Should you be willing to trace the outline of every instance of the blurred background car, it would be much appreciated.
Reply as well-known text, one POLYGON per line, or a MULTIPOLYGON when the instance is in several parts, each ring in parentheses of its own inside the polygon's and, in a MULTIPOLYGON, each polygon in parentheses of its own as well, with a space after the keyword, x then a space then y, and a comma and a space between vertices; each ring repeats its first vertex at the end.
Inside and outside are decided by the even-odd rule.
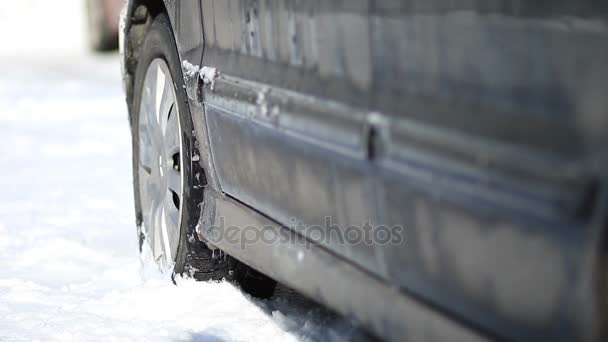
POLYGON ((121 0, 86 0, 86 17, 88 33, 88 43, 90 48, 95 51, 101 52, 114 50, 118 48, 118 24, 120 11, 124 2, 121 0))

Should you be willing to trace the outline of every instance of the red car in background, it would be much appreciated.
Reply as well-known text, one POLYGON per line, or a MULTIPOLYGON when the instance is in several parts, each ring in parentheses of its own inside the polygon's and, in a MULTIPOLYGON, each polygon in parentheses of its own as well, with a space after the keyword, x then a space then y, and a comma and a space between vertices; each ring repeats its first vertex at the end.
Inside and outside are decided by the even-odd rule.
POLYGON ((124 0, 86 0, 86 13, 89 47, 95 51, 110 51, 118 48, 118 30, 119 16, 124 0))

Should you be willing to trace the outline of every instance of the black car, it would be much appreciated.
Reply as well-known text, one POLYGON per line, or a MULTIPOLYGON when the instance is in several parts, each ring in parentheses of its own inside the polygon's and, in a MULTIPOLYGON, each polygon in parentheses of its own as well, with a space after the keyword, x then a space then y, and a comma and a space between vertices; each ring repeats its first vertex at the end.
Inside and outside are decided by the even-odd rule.
POLYGON ((355 318, 381 338, 396 341, 448 340, 589 341, 607 340, 607 252, 608 3, 591 0, 516 1, 364 0, 343 1, 251 0, 129 0, 122 19, 121 45, 124 81, 133 140, 133 170, 137 224, 143 248, 150 248, 159 264, 200 280, 232 279, 254 296, 270 296, 277 280, 346 315, 355 318))

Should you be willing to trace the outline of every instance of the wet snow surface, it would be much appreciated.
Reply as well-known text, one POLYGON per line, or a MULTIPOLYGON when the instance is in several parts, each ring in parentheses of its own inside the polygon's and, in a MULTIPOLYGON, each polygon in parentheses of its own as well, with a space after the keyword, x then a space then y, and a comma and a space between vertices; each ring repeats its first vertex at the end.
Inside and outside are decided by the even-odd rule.
POLYGON ((0 341, 70 341, 194 340, 198 341, 253 340, 267 341, 284 340, 363 340, 368 338, 350 322, 284 288, 274 298, 264 301, 251 299, 228 283, 199 283, 182 278, 175 287, 169 277, 141 259, 137 251, 131 187, 130 136, 120 82, 117 54, 97 56, 88 54, 84 45, 81 1, 22 0, 0 3, 0 166, 0 341))

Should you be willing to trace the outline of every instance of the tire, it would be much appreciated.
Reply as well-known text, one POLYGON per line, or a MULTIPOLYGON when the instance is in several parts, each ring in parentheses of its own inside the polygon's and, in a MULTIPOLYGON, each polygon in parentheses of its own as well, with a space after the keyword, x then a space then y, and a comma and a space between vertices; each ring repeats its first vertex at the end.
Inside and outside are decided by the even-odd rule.
MULTIPOLYGON (((150 235, 159 230, 149 229, 155 225, 153 218, 159 215, 151 215, 153 204, 151 192, 147 190, 150 186, 151 173, 154 166, 145 166, 152 163, 159 168, 160 185, 167 184, 167 189, 160 187, 161 191, 167 191, 160 197, 165 198, 163 213, 168 213, 173 210, 166 196, 171 196, 179 212, 178 228, 173 231, 180 235, 175 238, 165 238, 165 247, 160 260, 173 264, 174 275, 184 275, 203 281, 228 279, 236 282, 247 292, 258 297, 268 297, 272 295, 276 283, 271 279, 240 263, 235 259, 218 250, 214 251, 198 239, 195 228, 199 221, 204 188, 206 184, 205 174, 198 161, 193 161, 193 155, 199 155, 186 93, 183 86, 183 77, 174 37, 168 18, 165 14, 159 14, 153 21, 146 35, 135 74, 134 97, 130 110, 133 153, 133 178, 136 215, 140 247, 140 252, 148 244, 156 261, 160 257, 155 253, 157 245, 156 239, 150 235), (158 157, 159 163, 155 164, 156 154, 150 159, 149 152, 153 143, 147 143, 146 136, 154 123, 145 122, 156 119, 163 120, 166 114, 167 121, 162 131, 163 121, 158 122, 166 146, 171 135, 169 131, 174 125, 169 122, 178 117, 178 126, 180 147, 179 158, 167 151, 175 151, 168 147, 162 147, 158 157), (171 96, 165 96, 164 89, 160 101, 151 101, 151 94, 159 91, 150 91, 146 93, 143 89, 151 89, 153 83, 158 90, 158 79, 165 80, 163 89, 171 88, 174 98, 171 105, 162 103, 171 96), (178 164, 182 184, 179 195, 171 185, 176 183, 170 181, 162 182, 162 177, 169 179, 176 168, 178 164), (150 119, 150 102, 155 103, 153 119, 150 119), (171 241, 178 241, 176 248, 172 248, 171 241), (162 70, 164 77, 158 76, 162 70), (150 72, 157 72, 155 76, 150 72)), ((164 223, 163 236, 170 236, 169 223, 164 223)), ((161 215, 160 223, 170 215, 161 215)))
POLYGON ((88 33, 88 42, 89 46, 93 51, 102 52, 112 51, 118 49, 118 32, 117 28, 108 27, 105 10, 103 5, 103 1, 95 0, 86 0, 86 17, 88 33))

